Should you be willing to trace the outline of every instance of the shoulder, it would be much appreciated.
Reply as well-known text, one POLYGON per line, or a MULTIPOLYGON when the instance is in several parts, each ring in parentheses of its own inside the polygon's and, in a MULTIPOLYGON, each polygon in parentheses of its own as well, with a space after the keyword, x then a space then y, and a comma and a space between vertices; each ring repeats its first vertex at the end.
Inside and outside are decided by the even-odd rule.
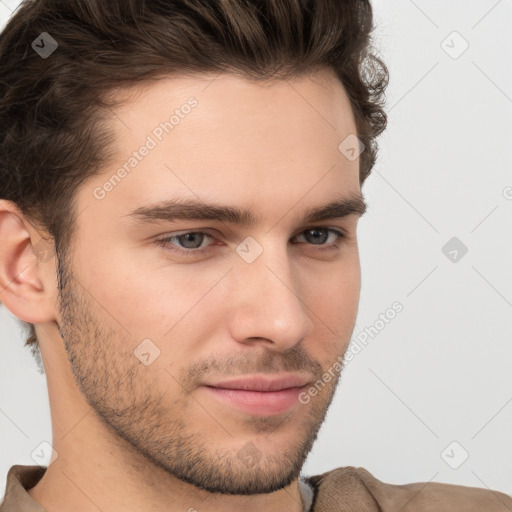
POLYGON ((338 468, 320 475, 313 476, 306 478, 315 488, 314 512, 336 510, 333 506, 345 505, 361 512, 397 512, 451 512, 455 511, 474 512, 512 512, 512 498, 506 494, 497 491, 481 488, 433 482, 418 482, 399 485, 386 483, 378 479, 364 468, 348 466, 338 468))

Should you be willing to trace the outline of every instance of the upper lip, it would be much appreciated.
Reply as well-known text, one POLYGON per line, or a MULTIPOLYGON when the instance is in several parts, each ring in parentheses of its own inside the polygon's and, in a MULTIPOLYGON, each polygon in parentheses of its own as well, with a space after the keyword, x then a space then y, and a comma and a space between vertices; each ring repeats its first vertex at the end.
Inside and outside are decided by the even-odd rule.
POLYGON ((272 377, 263 374, 233 378, 220 381, 213 383, 206 384, 206 386, 230 389, 234 389, 258 391, 277 391, 289 388, 302 387, 311 381, 307 377, 288 373, 289 374, 282 374, 276 377, 272 377))

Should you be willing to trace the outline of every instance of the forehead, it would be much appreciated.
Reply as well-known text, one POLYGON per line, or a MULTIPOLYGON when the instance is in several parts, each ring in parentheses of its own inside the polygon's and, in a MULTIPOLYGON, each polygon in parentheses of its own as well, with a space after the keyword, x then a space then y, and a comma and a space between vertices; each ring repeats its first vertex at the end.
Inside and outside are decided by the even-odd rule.
MULTIPOLYGON (((232 150, 236 145, 242 151, 254 146, 274 141, 280 144, 285 141, 296 145, 306 137, 313 143, 323 140, 330 146, 343 136, 356 133, 355 121, 349 99, 341 82, 330 69, 322 69, 293 79, 265 81, 256 81, 231 74, 192 74, 160 77, 157 81, 148 82, 117 93, 118 106, 113 110, 112 122, 120 148, 125 150, 135 145, 149 134, 158 139, 165 138, 169 145, 174 141, 181 144, 189 140, 197 150, 207 146, 210 141, 216 142, 227 138, 234 143, 222 151, 232 150)), ((281 152, 288 148, 280 146, 281 152)))
POLYGON ((327 122, 332 122, 342 110, 345 118, 351 105, 343 85, 332 68, 325 67, 316 69, 291 78, 253 79, 233 73, 191 72, 165 74, 146 81, 110 91, 110 96, 115 99, 118 106, 115 110, 119 113, 124 112, 127 116, 133 108, 141 108, 159 115, 165 114, 164 109, 169 106, 174 107, 176 102, 181 104, 191 95, 208 101, 211 107, 222 108, 243 101, 249 109, 254 107, 264 109, 266 100, 272 99, 292 104, 294 99, 303 101, 327 122), (156 99, 162 100, 156 109, 150 109, 156 99), (336 104, 341 107, 332 111, 336 104))
POLYGON ((338 147, 343 140, 356 133, 355 122, 348 97, 341 83, 329 69, 290 80, 258 82, 230 74, 204 74, 166 77, 118 92, 118 104, 113 110, 111 122, 115 137, 115 157, 88 185, 85 200, 98 207, 111 207, 118 218, 149 200, 164 201, 176 196, 207 200, 218 203, 261 205, 263 198, 268 209, 278 215, 279 202, 286 210, 306 196, 314 207, 329 191, 333 197, 339 197, 344 190, 353 195, 359 191, 359 160, 348 160, 338 147), (92 197, 98 186, 108 191, 101 204, 92 197))

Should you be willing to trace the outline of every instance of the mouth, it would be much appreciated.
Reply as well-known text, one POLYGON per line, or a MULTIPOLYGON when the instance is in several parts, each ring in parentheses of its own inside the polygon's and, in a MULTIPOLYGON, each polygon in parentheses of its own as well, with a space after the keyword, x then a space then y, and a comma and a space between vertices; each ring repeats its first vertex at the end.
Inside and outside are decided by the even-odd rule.
POLYGON ((260 416, 272 416, 282 414, 299 404, 299 396, 307 387, 311 383, 311 379, 306 377, 292 374, 283 374, 272 378, 261 374, 248 377, 232 379, 201 386, 210 396, 222 404, 248 414, 260 416))

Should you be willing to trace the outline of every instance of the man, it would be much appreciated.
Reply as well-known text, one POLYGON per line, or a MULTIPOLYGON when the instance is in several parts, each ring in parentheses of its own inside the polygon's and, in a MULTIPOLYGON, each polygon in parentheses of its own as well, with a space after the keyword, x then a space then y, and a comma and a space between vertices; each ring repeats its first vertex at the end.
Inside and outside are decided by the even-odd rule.
POLYGON ((41 352, 49 390, 53 436, 50 466, 12 466, 1 511, 240 511, 373 511, 512 510, 512 500, 501 492, 435 483, 385 484, 362 468, 344 467, 304 479, 299 474, 333 398, 357 313, 361 282, 356 227, 366 206, 360 189, 376 161, 376 138, 387 125, 381 102, 387 81, 387 69, 369 50, 373 11, 367 1, 230 1, 41 0, 23 3, 6 27, 0 42, 0 184, 0 286, 2 303, 32 330, 27 343, 41 352))

